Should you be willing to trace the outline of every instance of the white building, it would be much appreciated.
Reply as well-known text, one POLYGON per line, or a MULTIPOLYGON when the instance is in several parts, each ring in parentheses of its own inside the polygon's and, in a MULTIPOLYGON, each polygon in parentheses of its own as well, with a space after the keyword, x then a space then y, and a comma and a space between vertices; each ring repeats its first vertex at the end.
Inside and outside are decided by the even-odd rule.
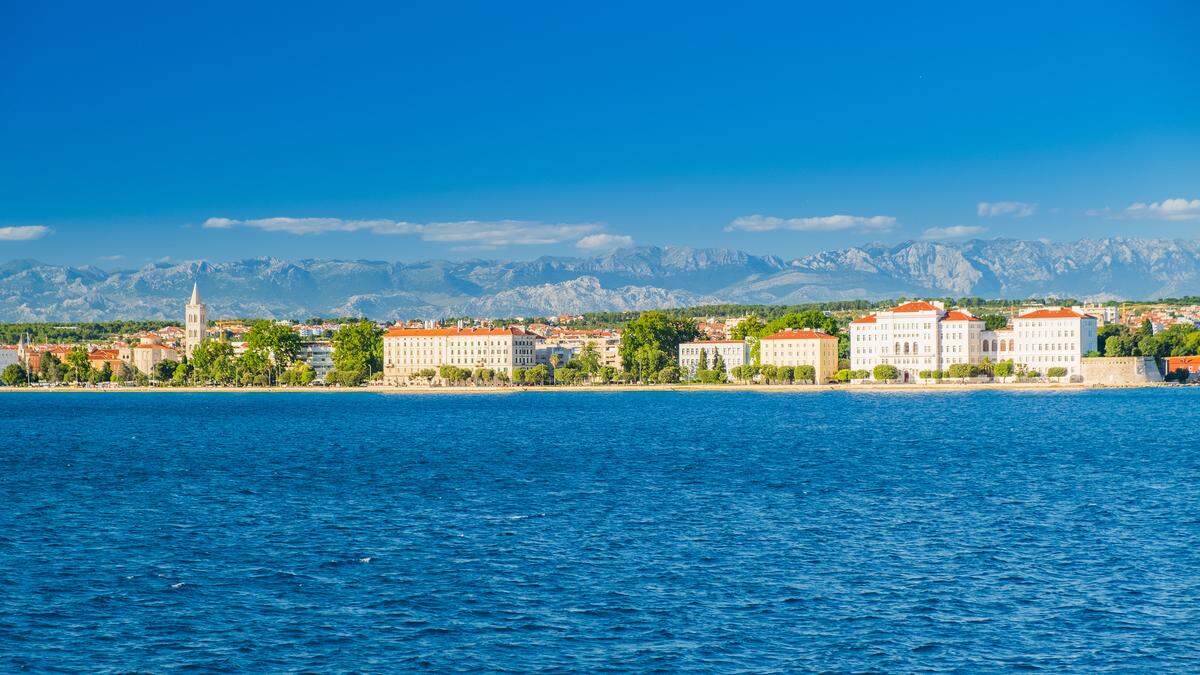
POLYGON ((298 355, 298 359, 307 364, 313 371, 315 380, 323 381, 329 372, 334 369, 333 357, 334 349, 332 344, 328 341, 304 341, 298 355))
POLYGON ((207 319, 206 306, 202 303, 198 289, 198 283, 194 283, 193 291, 189 300, 185 307, 185 328, 184 343, 186 356, 190 359, 195 349, 206 338, 207 319))
POLYGON ((1028 310, 1014 318, 1010 327, 993 331, 984 330, 984 322, 963 310, 945 311, 939 303, 911 302, 889 310, 855 320, 851 324, 851 369, 870 370, 879 364, 895 365, 905 380, 916 379, 920 371, 947 370, 954 364, 979 365, 985 358, 992 362, 1011 361, 1016 365, 1045 374, 1050 367, 1063 367, 1072 378, 1081 374, 1081 357, 1096 348, 1097 318, 1068 308, 1052 307, 1028 310))
POLYGON ((708 369, 713 369, 718 354, 724 362, 726 374, 732 377, 732 368, 748 364, 750 360, 749 347, 745 341, 739 340, 721 340, 719 341, 685 342, 679 345, 678 363, 681 374, 687 377, 693 377, 697 371, 700 359, 700 353, 704 351, 708 369))
POLYGON ((388 330, 383 337, 384 351, 384 384, 397 385, 405 383, 413 373, 426 369, 436 369, 444 364, 463 368, 487 368, 510 375, 514 369, 534 365, 535 351, 534 344, 535 336, 518 328, 433 328, 408 328, 396 326, 388 330))
POLYGON ((1012 324, 1010 350, 1007 357, 1017 364, 1045 375, 1048 368, 1061 367, 1066 369, 1069 377, 1081 376, 1081 359, 1083 355, 1097 348, 1097 331, 1099 319, 1089 314, 1084 314, 1070 308, 1058 307, 1048 307, 1024 313, 1014 318, 1012 324))
POLYGON ((982 338, 984 322, 965 310, 946 310, 941 302, 914 301, 855 320, 850 323, 851 355, 851 369, 871 371, 876 365, 893 365, 901 374, 901 379, 914 380, 921 371, 945 370, 955 363, 980 364, 985 355, 982 338))
POLYGON ((535 339, 535 364, 540 364, 555 367, 566 365, 576 354, 576 350, 572 347, 554 343, 543 339, 535 339))
POLYGON ((18 345, 5 345, 0 347, 0 371, 10 365, 18 365, 20 361, 18 350, 18 345))
POLYGON ((1070 308, 1080 314, 1085 314, 1093 316, 1098 319, 1098 328, 1107 325, 1119 323, 1120 315, 1118 306, 1100 305, 1083 305, 1070 308))

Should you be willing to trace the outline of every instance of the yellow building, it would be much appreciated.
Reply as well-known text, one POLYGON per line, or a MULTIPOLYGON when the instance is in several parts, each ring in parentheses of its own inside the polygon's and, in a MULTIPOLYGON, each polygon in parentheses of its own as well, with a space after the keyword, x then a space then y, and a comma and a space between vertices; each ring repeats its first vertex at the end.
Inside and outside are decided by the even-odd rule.
POLYGON ((516 328, 415 328, 393 327, 383 336, 384 358, 384 383, 390 385, 404 384, 412 374, 424 369, 436 369, 444 364, 468 369, 488 368, 511 376, 514 368, 534 366, 534 335, 516 328))
POLYGON ((760 339, 760 361, 761 365, 791 366, 808 365, 814 367, 817 384, 833 380, 838 368, 838 340, 836 336, 813 330, 799 329, 786 329, 760 339))

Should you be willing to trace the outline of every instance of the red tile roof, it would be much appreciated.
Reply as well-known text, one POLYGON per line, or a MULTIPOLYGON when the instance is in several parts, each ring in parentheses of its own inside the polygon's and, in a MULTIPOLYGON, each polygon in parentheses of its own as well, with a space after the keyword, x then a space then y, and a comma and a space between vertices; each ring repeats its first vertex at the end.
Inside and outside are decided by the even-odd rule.
POLYGON ((1035 310, 1017 317, 1020 319, 1046 319, 1069 318, 1083 318, 1086 316, 1068 308, 1062 308, 1058 309, 1045 309, 1035 310))
POLYGON ((448 336, 490 336, 513 335, 526 335, 525 331, 518 328, 460 328, 456 327, 427 329, 423 328, 415 329, 400 327, 393 327, 386 332, 384 337, 425 337, 448 336))
POLYGON ((922 301, 915 301, 905 303, 894 308, 891 311, 895 313, 903 313, 929 311, 938 311, 937 307, 928 302, 922 301))
POLYGON ((1200 356, 1181 356, 1177 357, 1168 357, 1165 359, 1168 372, 1181 368, 1187 369, 1192 372, 1196 372, 1200 371, 1200 356))
POLYGON ((967 313, 957 310, 952 310, 947 312, 942 319, 944 321, 982 321, 982 320, 967 313))
POLYGON ((852 320, 851 323, 861 324, 876 323, 877 321, 876 316, 873 314, 869 315, 852 320))
POLYGON ((775 340, 818 339, 837 340, 837 337, 826 333, 811 330, 795 329, 786 329, 761 338, 763 340, 775 340))

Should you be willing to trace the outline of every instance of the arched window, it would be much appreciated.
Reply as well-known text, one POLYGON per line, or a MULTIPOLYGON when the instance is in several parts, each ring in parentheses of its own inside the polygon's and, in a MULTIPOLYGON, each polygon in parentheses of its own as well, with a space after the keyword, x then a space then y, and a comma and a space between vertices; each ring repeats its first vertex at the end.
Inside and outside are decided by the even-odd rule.
POLYGON ((982 343, 982 351, 986 352, 987 351, 989 350, 989 344, 988 340, 983 340, 982 343))
POLYGON ((910 352, 910 345, 907 341, 906 343, 905 341, 903 350, 904 349, 903 353, 907 356, 910 352))

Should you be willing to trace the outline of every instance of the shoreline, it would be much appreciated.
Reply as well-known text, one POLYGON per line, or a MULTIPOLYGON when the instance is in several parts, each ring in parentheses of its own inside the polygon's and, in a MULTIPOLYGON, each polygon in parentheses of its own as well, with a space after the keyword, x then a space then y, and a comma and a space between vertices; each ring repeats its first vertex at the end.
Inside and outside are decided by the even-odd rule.
POLYGON ((82 393, 105 394, 138 393, 203 393, 254 394, 283 393, 425 395, 519 394, 528 392, 555 393, 698 392, 825 393, 833 392, 872 393, 927 393, 993 391, 1077 391, 1115 389, 1142 389, 1185 386, 1166 383, 1146 383, 1130 384, 1046 383, 862 384, 783 384, 779 385, 717 384, 584 385, 505 387, 472 386, 460 387, 447 386, 441 387, 418 386, 400 387, 377 386, 352 388, 332 387, 131 387, 108 388, 75 386, 39 387, 0 387, 0 393, 82 393))

